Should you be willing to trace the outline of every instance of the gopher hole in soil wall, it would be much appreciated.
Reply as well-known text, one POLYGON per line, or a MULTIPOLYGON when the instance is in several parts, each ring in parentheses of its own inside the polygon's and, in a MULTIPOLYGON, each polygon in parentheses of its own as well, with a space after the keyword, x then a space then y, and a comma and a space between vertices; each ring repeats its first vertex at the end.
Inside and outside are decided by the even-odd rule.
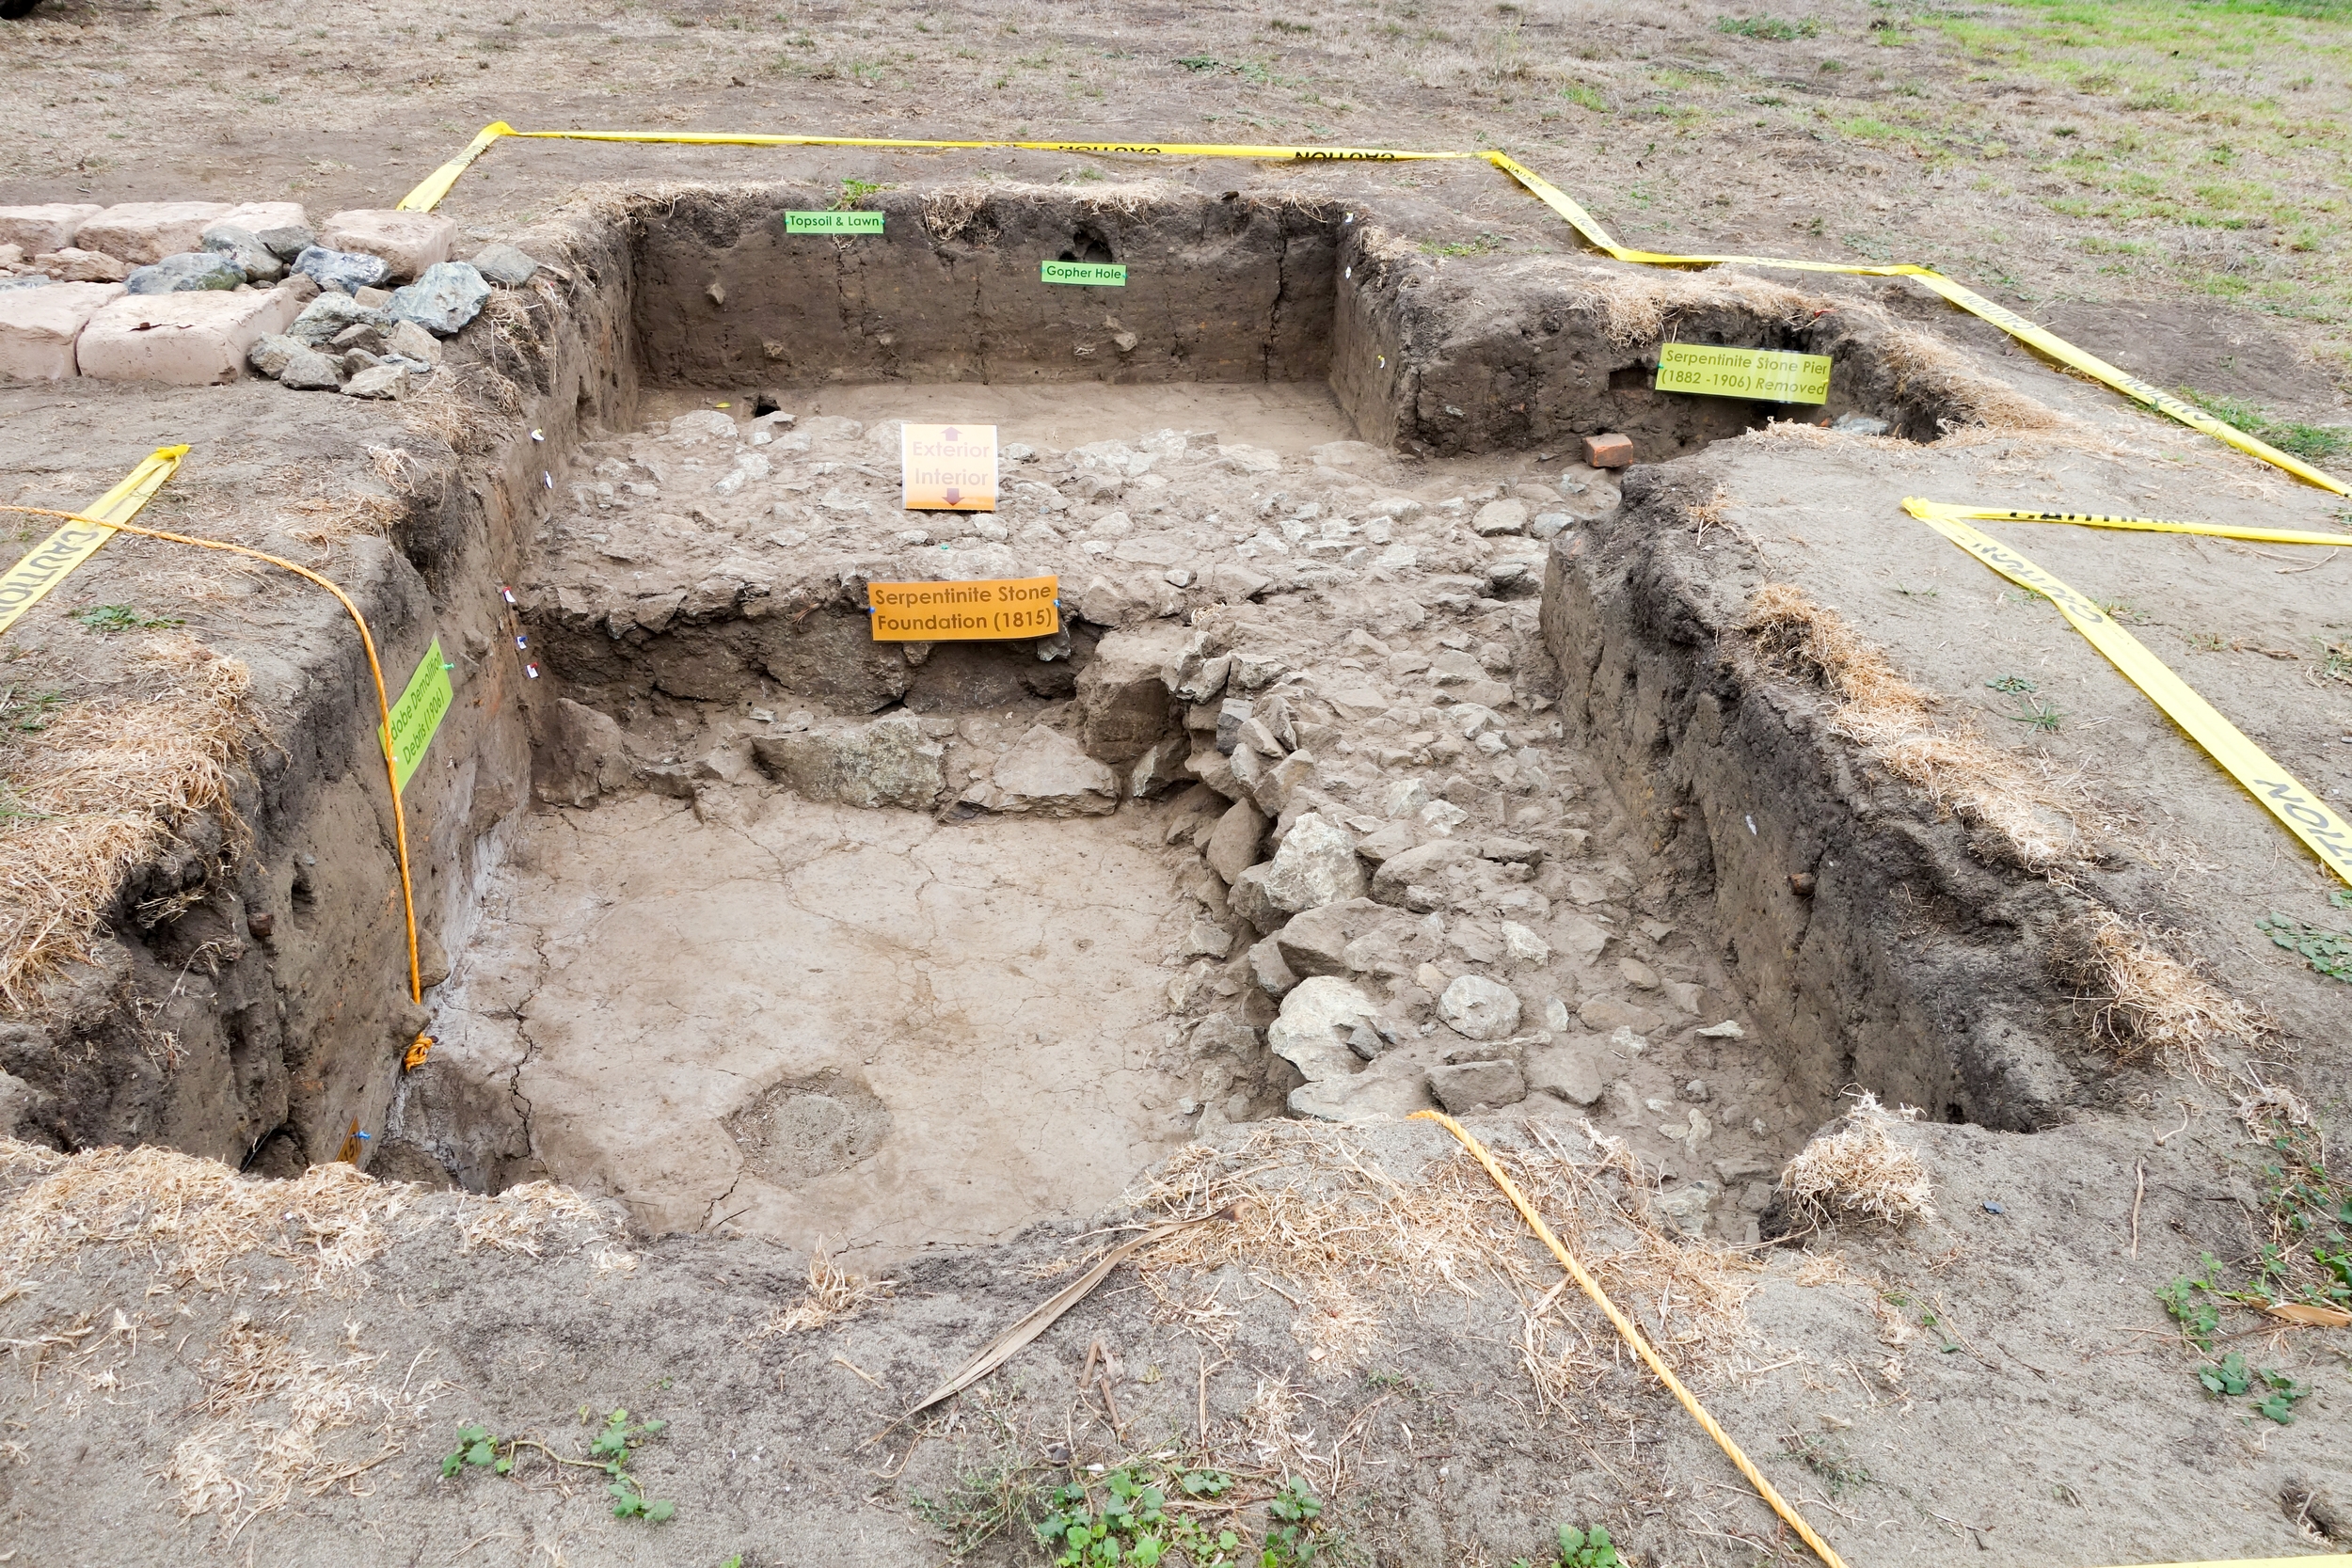
MULTIPOLYGON (((1845 1079, 1745 1019, 1708 902, 1677 888, 1559 721, 1536 618, 1545 541, 1615 504, 1614 477, 1567 460, 1581 435, 1624 431, 1649 460, 1695 450, 1785 410, 1647 391, 1655 347, 1619 340, 1628 274, 1488 273, 1473 298, 1354 210, 1169 192, 892 191, 882 236, 792 236, 782 217, 833 193, 687 190, 621 206, 635 261, 625 329, 576 436, 545 448, 549 507, 515 591, 530 660, 534 807, 483 840, 472 926, 437 1000, 441 1047, 402 1087, 375 1168, 492 1190, 543 1175, 617 1196, 652 1230, 738 1229, 876 1255, 997 1239, 1041 1217, 1090 1214, 1184 1141, 1225 1121, 1490 1107, 1605 1121, 1682 1179, 1680 1223, 1751 1241, 1779 1160, 1821 1122, 1845 1079), (1023 578, 1058 575, 1065 630, 1015 643, 878 644, 863 613, 866 580, 1023 578), (898 421, 994 423, 1004 457, 994 514, 907 513, 898 505, 898 421), (1123 262, 1124 288, 1045 285, 1041 260, 1123 262)), ((1827 331, 1718 295, 1687 308, 1677 340, 1808 350, 1827 331)), ((1867 354, 1843 353, 1827 413, 1867 412, 1921 437, 1935 424, 1867 354)), ((1944 1105, 1947 1067, 1877 1087, 1944 1105)))

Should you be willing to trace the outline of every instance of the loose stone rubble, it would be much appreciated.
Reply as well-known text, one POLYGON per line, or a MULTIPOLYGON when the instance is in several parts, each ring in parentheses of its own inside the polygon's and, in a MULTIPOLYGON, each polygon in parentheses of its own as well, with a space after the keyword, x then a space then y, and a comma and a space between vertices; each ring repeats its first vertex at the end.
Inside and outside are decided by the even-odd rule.
POLYGON ((356 397, 397 397, 440 363, 438 341, 466 329, 498 288, 521 288, 539 271, 539 263, 511 245, 485 245, 474 262, 452 261, 457 231, 452 220, 433 214, 361 210, 335 214, 317 230, 297 203, 167 202, 117 205, 47 204, 0 208, 0 379, 60 379, 74 375, 202 386, 256 372, 295 389, 338 390, 356 397), (225 296, 210 304, 190 303, 191 295, 225 296), (280 340, 297 338, 297 354, 280 340))

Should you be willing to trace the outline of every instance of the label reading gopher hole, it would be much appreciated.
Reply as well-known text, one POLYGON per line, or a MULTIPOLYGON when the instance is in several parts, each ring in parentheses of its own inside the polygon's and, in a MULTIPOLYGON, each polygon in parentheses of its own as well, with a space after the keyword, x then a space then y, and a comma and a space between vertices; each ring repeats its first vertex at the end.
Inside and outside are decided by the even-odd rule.
POLYGON ((902 503, 905 509, 995 511, 998 476, 996 426, 991 425, 921 425, 911 423, 902 425, 902 503))
POLYGON ((952 641, 1022 639, 1051 636, 1059 630, 1057 577, 959 582, 868 582, 873 638, 877 641, 952 641))
POLYGON ((1661 346, 1655 390, 1817 404, 1826 402, 1833 365, 1832 357, 1767 350, 1669 343, 1661 346))

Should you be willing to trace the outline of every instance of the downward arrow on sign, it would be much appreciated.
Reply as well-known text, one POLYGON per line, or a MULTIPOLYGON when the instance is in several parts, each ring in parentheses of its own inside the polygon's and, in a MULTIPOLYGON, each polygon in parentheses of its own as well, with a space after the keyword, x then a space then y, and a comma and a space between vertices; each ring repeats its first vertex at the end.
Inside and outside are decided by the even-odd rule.
POLYGON ((949 487, 945 492, 945 499, 949 506, 954 506, 961 499, 960 490, 954 487, 949 487))

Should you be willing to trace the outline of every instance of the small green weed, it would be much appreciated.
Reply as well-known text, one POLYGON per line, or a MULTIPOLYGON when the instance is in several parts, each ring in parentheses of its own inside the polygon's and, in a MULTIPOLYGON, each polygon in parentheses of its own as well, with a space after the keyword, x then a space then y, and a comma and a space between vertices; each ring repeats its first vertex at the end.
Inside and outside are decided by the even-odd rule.
POLYGON ((1556 1551, 1539 1560, 1516 1559, 1511 1568, 1618 1568, 1620 1561, 1607 1530, 1596 1525, 1588 1532, 1567 1525, 1558 1528, 1556 1551))
POLYGON ((1772 41, 1787 41, 1816 37, 1820 31, 1820 24, 1810 17, 1790 21, 1765 15, 1741 17, 1721 16, 1713 24, 1719 33, 1772 41))
POLYGON ((2253 1373, 2246 1367, 2243 1353, 2233 1350, 2219 1363, 2197 1369, 2197 1378, 2209 1393, 2217 1397, 2232 1397, 2246 1394, 2252 1386, 2253 1373))
POLYGON ((1322 1506, 1304 1479, 1293 1477, 1268 1504, 1270 1523, 1260 1562, 1261 1568, 1289 1568, 1312 1562, 1321 1556, 1324 1540, 1321 1524, 1322 1506))
POLYGON ((2256 924, 2278 946, 2298 954, 2316 974, 2340 981, 2352 982, 2352 934, 2306 924, 2281 912, 2274 911, 2257 919, 2256 924))
POLYGON ((2205 632, 2187 634, 2185 641, 2193 651, 2215 653, 2228 651, 2229 641, 2218 634, 2205 632))
POLYGON ((1784 1446, 1821 1480, 1834 1498, 1851 1489, 1870 1482, 1873 1479, 1868 1471, 1840 1448, 1825 1439, 1808 1434, 1792 1433, 1783 1438, 1784 1446))
MULTIPOLYGON (((471 1424, 458 1430, 457 1448, 441 1460, 441 1478, 451 1480, 469 1468, 485 1468, 499 1476, 512 1476, 521 1449, 535 1449, 555 1465, 596 1469, 607 1476, 611 1513, 619 1519, 642 1518, 649 1523, 663 1523, 675 1516, 675 1505, 672 1501, 651 1499, 627 1465, 630 1456, 640 1446, 661 1435, 668 1423, 658 1420, 633 1422, 625 1407, 611 1411, 584 1459, 562 1455, 541 1441, 521 1436, 497 1438, 483 1425, 471 1424)), ((588 1418, 589 1407, 582 1406, 582 1419, 588 1418)))
POLYGON ((0 689, 0 723, 18 732, 36 733, 45 730, 53 721, 53 710, 65 701, 65 693, 60 689, 47 689, 21 697, 17 687, 0 689))
POLYGON ((2256 437, 2290 454, 2314 462, 2329 460, 2352 451, 2352 428, 2315 425, 2295 420, 2274 420, 2264 408, 2244 400, 2202 393, 2184 386, 2178 388, 2180 395, 2221 421, 2256 437))
POLYGON ((2324 644, 2322 666, 2320 673, 2323 678, 2352 684, 2352 641, 2324 644))
POLYGON ((1559 97, 1595 113, 1606 114, 1610 112, 1610 105, 1606 98, 1595 88, 1581 84, 1572 84, 1561 89, 1559 97))
POLYGON ((1225 69, 1223 62, 1216 57, 1203 55, 1178 57, 1173 63, 1192 72, 1207 72, 1225 69))
POLYGON ((832 205, 834 210, 847 210, 858 203, 889 187, 882 183, 845 178, 841 182, 841 193, 832 205))
POLYGON ((2223 1293, 2218 1278, 2219 1264, 2211 1253, 2201 1253, 2201 1275, 2195 1276, 2181 1276, 2154 1292, 2168 1313, 2179 1325, 2184 1336, 2203 1349, 2209 1349, 2219 1325, 2219 1309, 2217 1299, 2223 1293))
MULTIPOLYGON (((1216 1470, 1175 1472, 1158 1478, 1180 1494, 1172 1499, 1168 1485, 1153 1483, 1151 1474, 1121 1467, 1101 1478, 1103 1495, 1098 1500, 1086 1479, 1073 1481, 1051 1494, 1052 1512, 1034 1528, 1041 1544, 1059 1552, 1052 1560, 1057 1568, 1101 1568, 1125 1563, 1152 1568, 1176 1552, 1193 1568, 1234 1568, 1242 1562, 1242 1539, 1233 1529, 1208 1526, 1182 1510, 1187 1503, 1207 1503, 1232 1488, 1232 1477, 1216 1470)), ((1264 1563, 1305 1562, 1309 1558, 1275 1558, 1270 1541, 1264 1563)))
POLYGON ((93 632, 110 634, 125 631, 177 627, 185 624, 183 619, 143 616, 130 605, 100 605, 87 608, 72 614, 72 618, 93 632))
POLYGON ((2011 674, 2000 676, 1985 683, 1989 689, 2010 694, 2031 693, 2037 689, 2035 683, 2026 677, 2011 674))
POLYGON ((2258 1373, 2270 1391, 2265 1397, 2256 1402, 2254 1407, 2257 1413, 2280 1425, 2292 1424, 2294 1420, 2294 1404, 2312 1392, 2311 1386, 2296 1384, 2290 1376, 2272 1370, 2263 1370, 2258 1373))
POLYGON ((1032 1525, 1048 1511, 1045 1489, 1032 1472, 1019 1465, 1004 1465, 991 1470, 961 1473, 948 1491, 935 1497, 915 1492, 910 1499, 916 1513, 946 1537, 949 1557, 961 1560, 1015 1525, 1032 1525))
POLYGON ((1936 598, 1940 596, 1940 589, 1934 588, 1915 589, 1899 585, 1894 589, 1899 595, 1919 598, 1936 598))
POLYGON ((1482 255, 1503 249, 1508 243, 1503 237, 1487 232, 1482 232, 1470 240, 1438 242, 1434 240, 1422 242, 1419 247, 1423 254, 1442 258, 1456 258, 1482 255))
POLYGON ((2111 619, 2120 625, 2128 626, 2146 625, 2150 618, 2146 611, 2129 601, 2098 599, 2094 597, 2091 601, 2111 619))
POLYGON ((2014 724, 2031 724, 2047 736, 2058 735, 2058 726, 2065 723, 2065 709, 2039 696, 2022 696, 2016 699, 2016 712, 2006 712, 1999 716, 2014 724))

